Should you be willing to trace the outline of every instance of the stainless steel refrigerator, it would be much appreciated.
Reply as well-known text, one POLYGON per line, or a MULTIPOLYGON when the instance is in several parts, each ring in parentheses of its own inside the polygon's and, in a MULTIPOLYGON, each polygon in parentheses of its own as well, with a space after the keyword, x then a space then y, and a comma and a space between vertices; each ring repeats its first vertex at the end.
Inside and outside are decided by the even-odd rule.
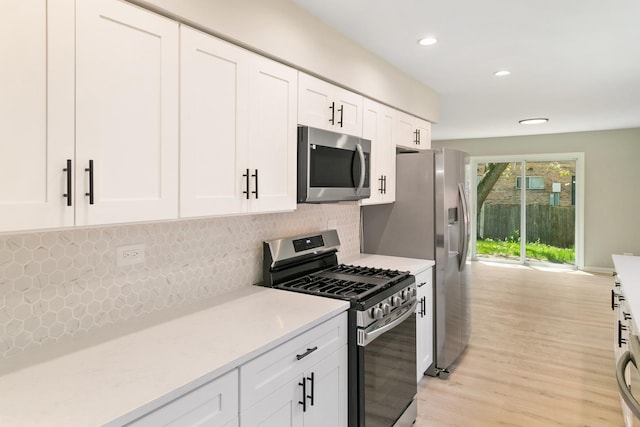
POLYGON ((362 252, 378 254, 435 260, 434 283, 434 363, 425 374, 447 378, 451 368, 467 346, 470 335, 470 306, 469 295, 470 279, 469 268, 466 264, 469 238, 469 215, 465 171, 469 155, 460 151, 446 148, 441 150, 427 150, 419 152, 399 153, 397 158, 396 203, 362 207, 362 252))

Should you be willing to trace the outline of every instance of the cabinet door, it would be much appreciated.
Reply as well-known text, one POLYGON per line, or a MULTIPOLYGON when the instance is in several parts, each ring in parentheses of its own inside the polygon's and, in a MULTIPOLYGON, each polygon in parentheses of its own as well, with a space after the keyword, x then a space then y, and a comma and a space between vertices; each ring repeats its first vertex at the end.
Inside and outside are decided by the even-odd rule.
POLYGON ((414 118, 408 114, 398 111, 395 118, 394 139, 397 146, 410 149, 417 149, 415 129, 414 118))
POLYGON ((196 427, 200 426, 215 427, 226 427, 237 426, 238 402, 238 371, 236 369, 172 401, 152 412, 145 415, 126 425, 128 427, 196 427))
POLYGON ((76 166, 78 204, 76 211, 78 225, 176 218, 178 209, 178 71, 179 66, 178 23, 125 2, 114 0, 84 0, 76 2, 76 166), (85 195, 90 192, 90 172, 86 172, 93 160, 93 205, 85 195))
POLYGON ((363 96, 338 87, 334 87, 334 92, 333 99, 335 102, 335 121, 333 130, 339 132, 356 136, 362 136, 363 126, 362 122, 363 110, 363 96))
POLYGON ((303 73, 299 73, 298 80, 298 123, 300 124, 322 129, 333 129, 333 122, 335 122, 335 103, 332 109, 333 86, 329 83, 303 73))
POLYGON ((59 1, 52 7, 47 7, 47 0, 20 1, 10 0, 4 3, 0 17, 0 55, 2 62, 0 69, 0 194, 0 231, 24 230, 51 227, 71 226, 74 222, 74 210, 63 195, 67 192, 66 160, 74 160, 74 71, 73 1, 59 1))
POLYGON ((371 197, 361 200, 361 205, 369 205, 385 203, 391 203, 395 201, 395 147, 393 139, 393 126, 394 110, 371 100, 365 98, 363 112, 363 138, 372 140, 372 154, 370 182, 371 186, 371 197))
POLYGON ((417 369, 417 382, 421 380, 425 372, 433 362, 433 298, 432 269, 430 268, 416 276, 418 305, 416 309, 416 319, 417 323, 416 327, 417 369))
POLYGON ((323 360, 307 372, 307 396, 313 396, 313 405, 310 398, 307 399, 307 409, 304 413, 304 427, 324 427, 328 426, 347 427, 347 365, 347 346, 344 347, 323 360))
POLYGON ((298 80, 298 123, 309 126, 362 137, 363 96, 359 95, 303 73, 299 73, 298 80))
POLYGON ((303 386, 302 388, 303 375, 301 374, 299 379, 289 382, 266 397, 248 410, 242 412, 240 416, 240 425, 243 427, 301 427, 303 424, 303 410, 301 401, 303 397, 303 386))
POLYGON ((182 25, 181 32, 180 135, 180 217, 186 217, 240 213, 247 211, 248 201, 242 192, 247 190, 247 181, 241 169, 249 167, 246 163, 248 114, 247 107, 248 88, 247 79, 247 66, 248 52, 207 34, 182 25))
POLYGON ((416 128, 418 132, 418 145, 417 143, 419 149, 431 149, 431 124, 424 120, 416 119, 416 128))
POLYGON ((292 211, 296 208, 297 132, 297 71, 289 67, 256 55, 252 55, 249 79, 249 150, 247 166, 250 170, 250 185, 251 189, 250 212, 292 211))

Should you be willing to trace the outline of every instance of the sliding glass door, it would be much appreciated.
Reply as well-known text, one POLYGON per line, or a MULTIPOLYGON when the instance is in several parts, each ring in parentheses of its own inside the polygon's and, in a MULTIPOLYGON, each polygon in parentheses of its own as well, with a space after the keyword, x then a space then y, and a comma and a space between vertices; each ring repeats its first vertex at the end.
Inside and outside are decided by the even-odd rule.
POLYGON ((522 263, 542 263, 581 268, 582 264, 582 189, 579 184, 583 175, 583 153, 570 153, 545 156, 499 157, 483 157, 473 158, 473 168, 476 173, 476 186, 472 190, 472 205, 473 209, 471 253, 474 258, 486 258, 499 261, 522 263))

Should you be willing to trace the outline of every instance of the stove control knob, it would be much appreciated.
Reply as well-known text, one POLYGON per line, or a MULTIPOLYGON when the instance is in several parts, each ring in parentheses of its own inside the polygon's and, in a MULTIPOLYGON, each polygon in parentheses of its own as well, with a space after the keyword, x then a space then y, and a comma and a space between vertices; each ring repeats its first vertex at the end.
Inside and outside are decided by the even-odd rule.
POLYGON ((417 289, 415 288, 410 288, 408 292, 411 297, 416 297, 417 295, 417 289))
POLYGON ((398 307, 400 306, 402 302, 402 298, 398 296, 393 296, 391 300, 394 307, 398 307))
POLYGON ((374 319, 379 320, 383 318, 384 314, 383 310, 379 307, 375 307, 371 309, 371 315, 374 319))
POLYGON ((390 304, 386 303, 383 303, 382 306, 382 310, 385 315, 387 315, 391 312, 391 308, 390 304))

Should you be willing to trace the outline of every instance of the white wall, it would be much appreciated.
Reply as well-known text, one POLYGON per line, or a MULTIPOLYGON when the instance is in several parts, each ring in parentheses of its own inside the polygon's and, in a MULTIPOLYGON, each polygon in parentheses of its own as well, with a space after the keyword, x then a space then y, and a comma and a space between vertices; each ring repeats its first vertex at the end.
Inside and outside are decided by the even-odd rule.
POLYGON ((432 90, 353 42, 288 0, 129 0, 193 25, 218 36, 335 83, 374 99, 432 122, 439 121, 439 95, 432 90))
POLYGON ((474 156, 537 154, 549 153, 584 152, 585 156, 585 269, 613 269, 611 254, 630 252, 640 256, 640 128, 632 129, 526 136, 460 140, 433 141, 433 147, 449 147, 463 150, 474 156))

